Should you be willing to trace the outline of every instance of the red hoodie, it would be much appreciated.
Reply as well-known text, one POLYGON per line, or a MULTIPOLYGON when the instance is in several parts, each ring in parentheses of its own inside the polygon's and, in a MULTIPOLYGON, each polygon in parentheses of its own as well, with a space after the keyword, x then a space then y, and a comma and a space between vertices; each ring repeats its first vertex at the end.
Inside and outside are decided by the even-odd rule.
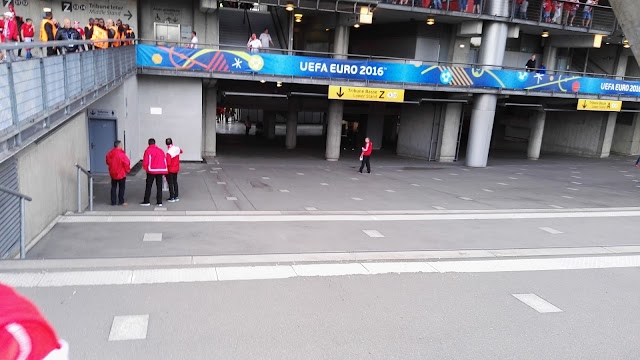
POLYGON ((106 162, 109 168, 109 172, 112 179, 116 180, 120 180, 126 177, 130 170, 130 161, 123 149, 117 148, 113 148, 106 156, 106 162))
POLYGON ((178 173, 180 169, 180 155, 184 152, 178 147, 173 145, 169 145, 168 150, 166 156, 168 167, 168 173, 178 173))
POLYGON ((9 42, 18 41, 19 37, 18 31, 17 22, 15 18, 11 19, 6 19, 5 17, 4 26, 4 40, 5 42, 9 42))
POLYGON ((362 155, 365 156, 370 156, 372 152, 372 149, 373 145, 371 141, 367 143, 366 142, 365 147, 362 147, 362 155))
POLYGON ((164 175, 168 174, 167 159, 166 159, 164 151, 155 145, 149 145, 144 154, 143 159, 143 168, 147 173, 155 175, 159 174, 164 175))

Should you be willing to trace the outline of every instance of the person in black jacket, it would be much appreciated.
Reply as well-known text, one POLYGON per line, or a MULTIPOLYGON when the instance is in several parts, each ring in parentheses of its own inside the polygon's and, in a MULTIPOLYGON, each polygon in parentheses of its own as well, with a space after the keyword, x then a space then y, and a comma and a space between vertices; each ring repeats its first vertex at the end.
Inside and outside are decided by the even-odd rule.
MULTIPOLYGON (((64 19, 62 28, 58 30, 56 37, 56 41, 81 41, 82 38, 79 32, 75 29, 71 27, 71 23, 69 19, 64 19)), ((77 52, 79 49, 79 45, 75 44, 74 45, 70 45, 62 47, 65 52, 77 52)))

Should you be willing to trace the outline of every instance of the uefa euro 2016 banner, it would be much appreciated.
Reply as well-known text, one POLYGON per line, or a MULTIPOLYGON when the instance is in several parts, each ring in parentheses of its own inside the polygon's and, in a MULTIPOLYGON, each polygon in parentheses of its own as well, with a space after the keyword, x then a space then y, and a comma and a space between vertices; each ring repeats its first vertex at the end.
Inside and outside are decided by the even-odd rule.
POLYGON ((422 84, 427 85, 507 89, 605 95, 620 95, 636 97, 640 96, 640 82, 634 82, 556 74, 546 75, 522 71, 494 70, 441 66, 418 65, 399 63, 310 57, 204 49, 176 48, 141 44, 137 46, 137 65, 144 67, 167 68, 190 71, 227 72, 234 73, 251 73, 267 75, 372 81, 377 82, 422 84))

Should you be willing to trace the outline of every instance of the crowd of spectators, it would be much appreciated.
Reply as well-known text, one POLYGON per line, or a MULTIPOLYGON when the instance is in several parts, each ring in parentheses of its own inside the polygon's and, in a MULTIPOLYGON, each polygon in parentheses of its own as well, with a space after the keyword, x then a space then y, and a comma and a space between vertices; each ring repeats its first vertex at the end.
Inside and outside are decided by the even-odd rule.
MULTIPOLYGON (((87 51, 106 48, 132 45, 135 38, 135 34, 132 28, 119 19, 115 22, 111 19, 91 18, 86 26, 82 26, 79 21, 75 21, 65 18, 61 24, 54 18, 50 9, 46 9, 44 16, 41 21, 39 28, 35 28, 32 18, 24 19, 16 14, 11 3, 7 12, 0 16, 0 43, 33 42, 36 38, 45 43, 53 41, 70 41, 93 40, 94 44, 86 45, 52 46, 41 49, 40 56, 53 56, 65 53, 87 51), (120 40, 109 42, 107 40, 120 40)), ((21 58, 30 59, 34 56, 33 49, 7 50, 0 54, 0 61, 15 61, 21 58)))

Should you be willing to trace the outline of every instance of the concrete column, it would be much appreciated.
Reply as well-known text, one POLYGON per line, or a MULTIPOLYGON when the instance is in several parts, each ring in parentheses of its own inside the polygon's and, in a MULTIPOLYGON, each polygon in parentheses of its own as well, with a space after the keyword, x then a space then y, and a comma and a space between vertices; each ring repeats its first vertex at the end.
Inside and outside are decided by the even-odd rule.
POLYGON ((338 161, 340 156, 342 127, 342 120, 344 104, 343 102, 336 100, 330 100, 329 105, 328 120, 327 131, 326 152, 325 156, 328 161, 338 161))
POLYGON ((274 140, 275 138, 276 117, 276 113, 271 111, 265 111, 263 115, 264 121, 264 133, 265 137, 269 140, 274 140))
POLYGON ((366 136, 370 138, 370 139, 373 144, 373 148, 377 150, 381 148, 382 144, 383 135, 384 129, 384 121, 385 109, 386 107, 384 103, 371 103, 369 108, 369 112, 367 120, 366 129, 366 136))
POLYGON ((216 117, 217 99, 217 87, 206 87, 204 90, 204 114, 203 149, 203 157, 214 157, 217 155, 216 150, 216 127, 217 121, 216 117))
POLYGON ((345 25, 339 25, 335 27, 334 42, 334 53, 338 54, 333 57, 339 59, 345 59, 347 58, 346 54, 348 53, 349 43, 349 36, 350 28, 345 25))
POLYGON ((290 99, 289 102, 289 107, 287 119, 286 134, 286 149, 296 149, 297 137, 298 111, 298 105, 297 101, 290 99))
POLYGON ((530 133, 528 145, 528 159, 533 160, 538 160, 540 156, 541 147, 543 138, 546 115, 546 111, 539 111, 530 118, 530 133))
MULTIPOLYGON (((476 96, 474 102, 467 151, 466 165, 472 167, 486 167, 487 163, 494 120, 496 109, 497 99, 497 95, 482 94, 476 96)), ((501 66, 503 63, 508 33, 508 24, 496 22, 485 22, 480 51, 479 56, 479 63, 483 65, 489 65, 484 67, 489 68, 501 66)), ((490 13, 504 16, 508 16, 508 0, 496 0, 487 4, 488 9, 490 13)))
POLYGON ((609 114, 603 122, 603 128, 601 132, 601 138, 600 140, 601 144, 599 153, 599 157, 604 158, 609 157, 611 150, 612 143, 618 114, 613 112, 609 114))
POLYGON ((629 56, 622 52, 619 56, 617 62, 615 70, 616 79, 621 80, 626 74, 629 56))
POLYGON ((640 154, 640 113, 635 113, 634 119, 632 123, 631 142, 629 153, 631 155, 636 155, 640 154))
POLYGON ((556 68, 557 60, 557 47, 551 46, 552 45, 547 45, 544 49, 543 57, 542 62, 546 66, 547 70, 547 74, 551 74, 555 72, 556 68))
POLYGON ((450 103, 446 105, 446 110, 442 127, 441 125, 440 145, 438 161, 443 162, 453 162, 456 158, 456 153, 458 146, 458 141, 460 129, 460 124, 463 108, 463 104, 459 103, 450 103))

